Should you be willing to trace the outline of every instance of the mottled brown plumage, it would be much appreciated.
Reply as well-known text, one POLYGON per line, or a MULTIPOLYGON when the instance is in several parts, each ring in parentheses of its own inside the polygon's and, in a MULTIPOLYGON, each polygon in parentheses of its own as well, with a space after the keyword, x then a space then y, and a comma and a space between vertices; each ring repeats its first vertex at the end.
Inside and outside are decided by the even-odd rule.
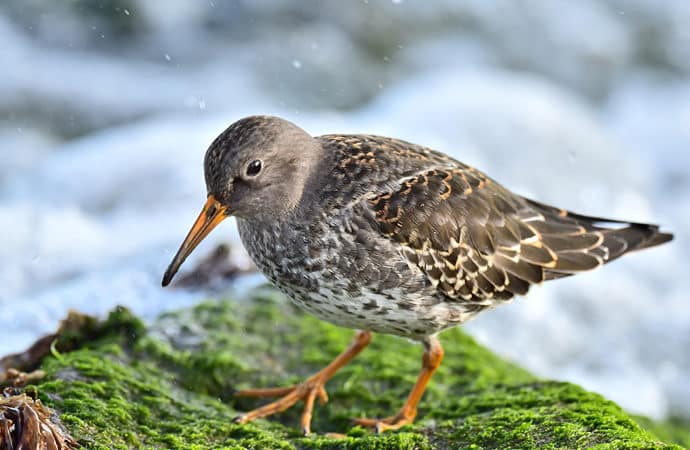
POLYGON ((394 168, 395 188, 388 188, 389 177, 375 177, 378 184, 363 194, 380 234, 397 243, 408 261, 422 269, 429 281, 450 301, 459 301, 484 305, 526 294, 530 285, 592 269, 615 259, 627 252, 666 242, 672 238, 671 234, 660 233, 657 226, 585 216, 545 205, 512 193, 479 171, 436 151, 400 140, 367 135, 330 135, 319 138, 326 148, 333 147, 342 153, 338 167, 343 170, 347 186, 356 180, 394 168))
POLYGON ((324 383, 342 366, 366 346, 373 331, 398 335, 421 341, 425 347, 423 366, 417 383, 398 415, 379 420, 360 419, 356 422, 382 430, 400 427, 414 419, 418 402, 433 371, 439 366, 443 353, 435 334, 469 319, 489 307, 527 293, 531 285, 596 268, 628 252, 668 242, 673 235, 661 233, 656 225, 621 222, 575 214, 530 200, 511 192, 479 171, 437 151, 397 139, 368 135, 327 135, 313 138, 295 125, 274 117, 248 117, 233 124, 215 140, 206 154, 205 165, 208 202, 165 275, 163 283, 168 283, 186 256, 225 216, 236 215, 243 244, 258 267, 301 308, 336 325, 362 329, 351 346, 326 368, 299 385, 288 388, 242 391, 239 395, 284 397, 237 418, 240 423, 279 412, 300 400, 305 401, 302 429, 308 433, 314 398, 325 396, 324 383))
POLYGON ((407 259, 420 267, 436 287, 451 299, 486 304, 526 294, 530 285, 592 269, 611 261, 626 252, 667 241, 671 236, 659 232, 657 226, 617 222, 623 227, 607 228, 604 224, 615 225, 615 221, 579 215, 547 206, 512 193, 473 168, 460 166, 452 169, 431 169, 403 182, 401 188, 369 200, 382 234, 400 243, 407 259))

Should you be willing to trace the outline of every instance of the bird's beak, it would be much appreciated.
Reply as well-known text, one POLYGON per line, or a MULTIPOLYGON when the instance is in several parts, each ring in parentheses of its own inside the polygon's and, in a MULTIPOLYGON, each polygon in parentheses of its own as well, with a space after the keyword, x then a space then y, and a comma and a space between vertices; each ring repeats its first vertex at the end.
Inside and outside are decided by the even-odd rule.
POLYGON ((165 273, 162 282, 162 286, 167 286, 170 282, 184 261, 205 237, 221 222, 230 215, 227 207, 222 205, 215 199, 213 195, 209 195, 207 201, 198 217, 180 247, 165 273))

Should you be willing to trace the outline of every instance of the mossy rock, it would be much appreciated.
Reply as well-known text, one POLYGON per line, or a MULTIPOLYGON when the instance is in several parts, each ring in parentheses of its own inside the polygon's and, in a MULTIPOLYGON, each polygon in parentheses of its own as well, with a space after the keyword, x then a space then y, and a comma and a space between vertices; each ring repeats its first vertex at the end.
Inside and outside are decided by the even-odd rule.
POLYGON ((645 431, 615 403, 570 383, 540 380, 521 368, 492 354, 457 328, 440 335, 447 355, 420 404, 417 423, 397 431, 376 435, 351 424, 350 418, 388 416, 399 408, 415 380, 421 363, 421 347, 400 338, 376 335, 368 348, 328 383, 330 402, 315 407, 312 436, 302 437, 298 430, 301 407, 244 426, 231 423, 234 416, 260 404, 261 400, 232 397, 236 389, 294 384, 323 366, 348 345, 353 334, 296 311, 279 293, 267 288, 254 291, 248 300, 207 302, 187 310, 165 315, 147 329, 124 309, 117 309, 105 323, 107 332, 69 352, 45 357, 40 366, 48 375, 34 387, 43 403, 56 409, 64 425, 85 449, 133 448, 200 449, 210 448, 293 449, 343 449, 538 448, 563 449, 680 448, 663 442, 645 431), (328 432, 344 433, 347 437, 336 439, 323 435, 328 432))

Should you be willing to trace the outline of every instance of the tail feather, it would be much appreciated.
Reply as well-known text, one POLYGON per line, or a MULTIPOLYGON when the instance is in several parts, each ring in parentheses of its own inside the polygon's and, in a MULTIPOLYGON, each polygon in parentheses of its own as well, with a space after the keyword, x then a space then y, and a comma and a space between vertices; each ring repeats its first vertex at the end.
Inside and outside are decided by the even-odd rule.
POLYGON ((640 242, 633 250, 639 250, 660 245, 671 241, 674 237, 672 233, 661 232, 657 225, 633 224, 639 226, 644 226, 650 228, 649 236, 645 239, 640 242))
POLYGON ((621 221, 583 215, 559 209, 530 200, 529 204, 543 216, 542 223, 530 222, 540 232, 543 245, 551 249, 557 257, 557 261, 545 270, 545 279, 555 279, 591 269, 614 260, 626 253, 663 244, 673 239, 673 235, 660 231, 657 225, 621 221), (562 245, 566 241, 570 245, 562 245))

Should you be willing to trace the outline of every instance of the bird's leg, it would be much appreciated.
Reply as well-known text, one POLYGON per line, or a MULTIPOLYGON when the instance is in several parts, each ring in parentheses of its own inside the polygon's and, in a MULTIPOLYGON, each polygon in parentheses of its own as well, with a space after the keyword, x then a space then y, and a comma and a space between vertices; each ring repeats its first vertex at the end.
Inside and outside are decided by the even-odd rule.
POLYGON ((378 433, 388 430, 394 430, 408 424, 412 423, 417 413, 417 406, 432 375, 440 365, 444 354, 443 349, 437 338, 433 336, 426 339, 424 342, 425 349, 423 357, 423 363, 421 371, 415 384, 403 406, 396 415, 382 419, 372 419, 360 418, 354 419, 354 423, 368 427, 374 427, 378 433))
POLYGON ((339 355, 323 369, 310 377, 300 384, 283 388, 251 389, 238 391, 234 395, 242 397, 271 397, 282 396, 278 400, 238 416, 233 421, 237 423, 246 423, 254 420, 281 412, 289 408, 302 399, 306 403, 301 419, 301 429, 305 435, 310 433, 310 426, 314 402, 317 396, 323 405, 328 399, 324 385, 339 369, 345 365, 364 349, 369 343, 371 339, 371 331, 359 331, 348 348, 339 355))

